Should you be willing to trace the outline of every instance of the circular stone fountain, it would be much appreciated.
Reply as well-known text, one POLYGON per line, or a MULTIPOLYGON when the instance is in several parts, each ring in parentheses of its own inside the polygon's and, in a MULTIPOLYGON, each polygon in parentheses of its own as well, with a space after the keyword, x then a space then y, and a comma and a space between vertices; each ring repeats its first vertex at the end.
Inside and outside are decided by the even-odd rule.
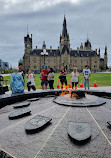
POLYGON ((55 98, 54 101, 56 103, 60 105, 72 106, 77 107, 83 107, 94 106, 98 106, 102 105, 106 103, 104 99, 93 95, 88 94, 84 94, 86 93, 82 91, 73 91, 68 94, 61 95, 55 98))

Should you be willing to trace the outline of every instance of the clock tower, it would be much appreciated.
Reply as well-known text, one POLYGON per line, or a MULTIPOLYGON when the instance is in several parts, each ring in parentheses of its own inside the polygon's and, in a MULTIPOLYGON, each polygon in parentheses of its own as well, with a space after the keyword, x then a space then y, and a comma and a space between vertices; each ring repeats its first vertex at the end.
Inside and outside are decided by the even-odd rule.
POLYGON ((29 67, 30 69, 30 53, 32 50, 32 35, 31 33, 31 38, 27 32, 27 36, 25 37, 24 38, 24 48, 25 46, 24 52, 23 61, 23 65, 25 72, 29 67))

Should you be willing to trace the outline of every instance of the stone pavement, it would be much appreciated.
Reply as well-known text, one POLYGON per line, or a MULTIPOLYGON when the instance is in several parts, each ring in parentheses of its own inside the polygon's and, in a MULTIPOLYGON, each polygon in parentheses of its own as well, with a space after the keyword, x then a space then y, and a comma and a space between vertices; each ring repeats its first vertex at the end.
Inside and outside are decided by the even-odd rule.
MULTIPOLYGON (((29 108, 31 111, 31 116, 27 116, 16 120, 8 120, 8 116, 13 110, 13 105, 9 105, 1 109, 0 110, 0 147, 4 149, 13 155, 18 158, 111 158, 111 129, 107 125, 107 121, 111 121, 111 104, 110 106, 111 100, 105 98, 106 104, 102 105, 103 106, 84 108, 76 107, 70 107, 59 105, 53 102, 53 97, 46 97, 37 101, 31 102, 29 108), (69 121, 81 122, 85 122, 90 123, 91 127, 92 135, 90 141, 84 144, 80 145, 70 139, 67 133, 68 125, 69 121), (37 115, 41 115, 52 118, 51 124, 48 125, 45 129, 38 132, 34 134, 26 134, 24 127, 27 121, 37 115)), ((99 87, 95 88, 90 89, 104 90, 111 91, 111 87, 99 87)), ((42 91, 41 89, 37 91, 42 91)))

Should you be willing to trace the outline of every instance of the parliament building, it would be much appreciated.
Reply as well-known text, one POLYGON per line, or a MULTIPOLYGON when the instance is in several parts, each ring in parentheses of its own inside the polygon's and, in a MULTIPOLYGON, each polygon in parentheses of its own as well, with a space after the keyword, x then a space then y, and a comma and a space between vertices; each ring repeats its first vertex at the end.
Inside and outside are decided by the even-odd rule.
POLYGON ((25 47, 24 51, 23 62, 24 70, 27 70, 28 68, 32 68, 30 69, 35 72, 40 72, 44 67, 44 65, 47 65, 49 69, 51 67, 56 71, 54 72, 59 72, 62 65, 66 66, 68 72, 71 72, 75 66, 78 70, 80 73, 87 64, 93 73, 101 70, 106 70, 107 68, 107 48, 105 45, 104 58, 101 58, 100 55, 100 48, 97 52, 97 48, 96 50, 92 50, 91 42, 90 42, 88 38, 84 44, 81 43, 80 47, 77 48, 77 50, 73 50, 70 46, 70 41, 69 34, 67 30, 67 25, 65 16, 64 15, 62 34, 61 33, 60 36, 59 46, 57 49, 53 49, 50 45, 50 48, 47 48, 44 40, 41 50, 36 45, 36 48, 34 50, 32 47, 32 33, 30 36, 28 32, 26 37, 24 37, 24 43, 25 47))

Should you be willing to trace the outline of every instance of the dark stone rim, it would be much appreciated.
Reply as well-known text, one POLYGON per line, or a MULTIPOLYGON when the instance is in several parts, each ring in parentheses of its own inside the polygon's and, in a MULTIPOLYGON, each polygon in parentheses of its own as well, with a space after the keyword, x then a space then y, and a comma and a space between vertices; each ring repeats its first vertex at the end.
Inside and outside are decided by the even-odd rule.
POLYGON ((77 103, 79 104, 75 103, 71 104, 70 102, 69 105, 66 101, 66 104, 64 100, 64 102, 59 102, 61 101, 57 100, 57 97, 52 101, 58 104, 59 105, 69 106, 74 107, 93 107, 100 106, 106 103, 107 102, 103 99, 101 97, 99 101, 99 97, 95 102, 87 103, 77 103))
MULTIPOLYGON (((1 108, 7 105, 13 104, 18 102, 25 101, 25 100, 37 97, 39 97, 43 98, 49 95, 53 95, 58 96, 60 92, 64 91, 62 90, 55 90, 51 91, 49 90, 45 91, 45 90, 42 92, 33 91, 31 92, 26 92, 23 94, 18 94, 14 95, 10 94, 6 95, 0 95, 0 108, 1 108)), ((98 91, 90 90, 86 91, 84 90, 80 90, 86 92, 88 94, 95 95, 101 97, 107 96, 109 99, 111 96, 111 92, 103 91, 98 91)))

